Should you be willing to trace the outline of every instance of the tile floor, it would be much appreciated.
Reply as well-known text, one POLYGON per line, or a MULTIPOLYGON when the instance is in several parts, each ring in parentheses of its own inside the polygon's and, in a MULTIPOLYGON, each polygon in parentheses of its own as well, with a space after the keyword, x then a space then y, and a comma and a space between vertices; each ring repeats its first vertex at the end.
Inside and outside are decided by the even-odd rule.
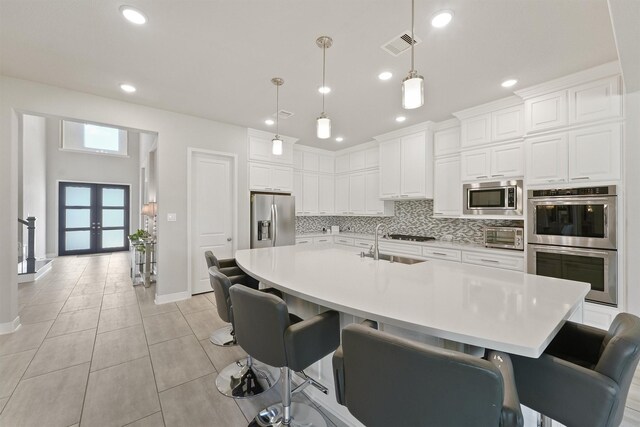
MULTIPOLYGON (((119 253, 97 256, 56 258, 51 272, 39 281, 19 285, 19 301, 22 326, 17 332, 0 336, 0 426, 148 426, 245 426, 261 408, 280 400, 276 388, 257 398, 246 400, 235 400, 222 396, 214 385, 216 372, 245 354, 239 347, 222 348, 212 345, 207 338, 211 331, 224 325, 215 312, 213 294, 200 295, 186 301, 161 305, 154 304, 154 288, 133 287, 129 279, 128 253, 119 253)), ((623 427, 640 426, 640 369, 635 377, 629 394, 623 427)), ((329 427, 344 426, 339 421, 326 414, 329 427)), ((298 393, 293 400, 308 400, 298 393)))
MULTIPOLYGON (((179 303, 154 305, 154 288, 133 287, 129 278, 129 264, 127 252, 95 256, 63 257, 56 259, 51 272, 39 281, 19 285, 19 301, 22 326, 17 332, 0 336, 0 426, 142 426, 246 426, 260 409, 280 400, 276 387, 258 398, 238 401, 222 396, 215 387, 216 372, 245 354, 238 348, 219 348, 207 341, 211 331, 224 325, 217 315, 212 294, 201 295, 179 303)), ((327 416, 328 426, 335 427, 339 422, 327 416)), ((306 400, 305 396, 298 394, 293 400, 306 400)))

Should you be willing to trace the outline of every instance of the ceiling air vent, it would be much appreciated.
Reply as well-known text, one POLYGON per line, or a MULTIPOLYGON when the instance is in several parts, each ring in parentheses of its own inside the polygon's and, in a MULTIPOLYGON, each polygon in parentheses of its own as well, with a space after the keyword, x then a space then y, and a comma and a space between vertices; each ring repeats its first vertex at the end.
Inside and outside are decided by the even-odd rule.
POLYGON ((278 117, 281 119, 287 119, 294 115, 294 113, 283 109, 282 109, 278 111, 278 117))
MULTIPOLYGON (((398 56, 405 51, 410 49, 411 45, 411 31, 407 30, 389 41, 381 46, 381 48, 389 53, 394 56, 398 56)), ((415 37, 414 42, 415 46, 422 42, 418 37, 415 37)))

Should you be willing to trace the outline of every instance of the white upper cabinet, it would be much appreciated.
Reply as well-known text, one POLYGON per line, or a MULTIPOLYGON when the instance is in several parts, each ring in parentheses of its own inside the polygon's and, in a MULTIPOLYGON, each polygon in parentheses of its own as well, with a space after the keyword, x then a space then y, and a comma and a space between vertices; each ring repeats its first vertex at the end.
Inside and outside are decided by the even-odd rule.
POLYGON ((303 151, 298 150, 294 150, 293 153, 293 163, 294 169, 301 170, 303 169, 303 151))
POLYGON ((450 216, 455 217, 462 215, 462 187, 460 178, 461 174, 459 157, 451 157, 449 158, 435 159, 434 164, 434 216, 450 216))
POLYGON ((289 167, 250 162, 249 165, 249 184, 250 190, 281 192, 289 192, 293 191, 293 168, 289 167))
POLYGON ((621 148, 621 125, 616 123, 604 125, 571 131, 568 135, 569 161, 569 181, 619 180, 621 176, 621 158, 620 154, 621 148))
POLYGON ((522 143, 511 143, 509 144, 496 146, 483 149, 465 151, 461 153, 461 179, 464 181, 473 181, 489 179, 498 179, 524 176, 524 155, 522 143))
POLYGON ((296 215, 304 215, 303 202, 303 176, 302 172, 294 171, 293 176, 293 189, 292 194, 295 198, 295 209, 296 215))
POLYGON ((465 119, 461 121, 461 143, 462 147, 466 148, 484 144, 491 142, 491 114, 488 113, 465 119))
POLYGON ((334 211, 334 205, 335 203, 334 198, 335 194, 334 187, 334 175, 319 175, 318 190, 318 212, 321 214, 332 214, 334 211))
POLYGON ((280 192, 291 192, 293 189, 293 169, 290 167, 272 166, 272 181, 273 191, 280 192))
POLYGON ((524 133, 524 105, 519 105, 511 107, 502 109, 491 113, 492 125, 492 140, 497 141, 521 138, 524 133))
POLYGON ((525 128, 527 132, 534 132, 562 127, 568 124, 567 97, 567 91, 563 90, 534 97, 525 101, 525 128))
POLYGON ((529 185, 557 183, 566 181, 568 175, 567 152, 567 137, 565 133, 526 139, 526 180, 529 185))
POLYGON ((319 168, 319 155, 315 153, 309 152, 303 152, 303 170, 313 172, 318 172, 319 168))
POLYGON ((373 147, 375 148, 371 148, 364 151, 365 161, 364 166, 366 169, 373 168, 378 168, 379 166, 379 148, 377 147, 373 147))
POLYGON ((349 154, 349 171, 356 171, 361 170, 365 168, 365 151, 356 151, 358 152, 353 152, 349 154))
POLYGON ((325 155, 319 155, 319 172, 324 173, 328 173, 333 174, 335 169, 334 165, 335 161, 334 157, 333 156, 325 155))
POLYGON ((317 174, 309 173, 303 173, 302 201, 303 207, 303 213, 306 215, 315 214, 319 213, 318 203, 319 199, 319 178, 317 174))
POLYGON ((461 130, 459 126, 441 130, 434 132, 434 156, 437 157, 445 155, 455 154, 460 151, 460 136, 461 130))
POLYGON ((284 164, 293 165, 293 143, 286 141, 283 142, 283 151, 282 155, 272 155, 272 143, 270 139, 265 137, 257 136, 249 134, 249 159, 253 161, 259 161, 284 164))
POLYGON ((350 158, 349 154, 342 154, 344 155, 337 156, 335 160, 335 172, 338 173, 342 173, 349 172, 350 170, 350 158))
POLYGON ((379 197, 379 184, 380 176, 379 171, 376 170, 365 172, 365 214, 378 215, 385 213, 385 203, 389 204, 394 202, 384 202, 379 197))
POLYGON ((354 173, 349 175, 349 200, 350 198, 349 207, 349 213, 354 214, 365 214, 366 210, 365 201, 366 201, 365 186, 365 173, 354 173))
POLYGON ((433 149, 425 131, 412 134, 380 143, 379 151, 380 169, 380 199, 424 199, 433 197, 433 149))
POLYGON ((339 214, 349 214, 349 175, 340 175, 335 177, 335 212, 339 214))
POLYGON ((622 103, 620 77, 618 76, 611 77, 584 84, 570 88, 568 93, 569 99, 569 110, 570 114, 569 121, 572 123, 580 123, 621 116, 622 110, 622 103))

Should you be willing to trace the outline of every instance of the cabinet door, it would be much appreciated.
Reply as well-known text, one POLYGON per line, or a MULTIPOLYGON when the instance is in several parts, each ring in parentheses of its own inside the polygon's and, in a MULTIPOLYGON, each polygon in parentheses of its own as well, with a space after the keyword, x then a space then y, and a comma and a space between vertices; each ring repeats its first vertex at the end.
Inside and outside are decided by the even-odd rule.
POLYGON ((350 200, 349 207, 350 205, 349 212, 353 214, 365 214, 365 202, 366 198, 365 191, 365 173, 356 173, 349 176, 349 198, 350 200))
POLYGON ((349 175, 340 175, 335 178, 335 212, 338 214, 349 214, 349 175))
POLYGON ((380 176, 379 171, 370 171, 365 173, 365 213, 369 214, 378 215, 384 214, 384 201, 380 200, 379 195, 379 178, 380 176))
POLYGON ((330 214, 334 212, 334 177, 331 175, 319 175, 318 196, 319 204, 318 208, 320 214, 330 214))
POLYGON ((424 131, 417 134, 401 138, 401 192, 400 197, 405 198, 426 197, 426 135, 424 131))
POLYGON ((522 104, 517 106, 511 107, 499 110, 492 113, 492 140, 497 141, 517 138, 522 136, 524 132, 524 107, 522 104))
POLYGON ((303 173, 303 210, 305 215, 316 214, 319 212, 318 205, 319 200, 318 195, 319 188, 318 190, 318 174, 303 173))
POLYGON ((271 153, 271 141, 265 138, 261 138, 253 136, 249 136, 249 157, 251 160, 264 161, 268 162, 271 161, 272 154, 271 153))
POLYGON ((295 198, 295 207, 296 215, 304 215, 303 200, 303 176, 302 172, 296 171, 293 174, 293 190, 292 194, 295 198))
POLYGON ((319 155, 319 172, 326 173, 334 173, 334 164, 335 160, 333 156, 321 155, 319 155))
POLYGON ((377 168, 379 165, 379 150, 377 147, 373 147, 375 148, 368 149, 364 151, 365 161, 364 167, 367 168, 377 168))
POLYGON ((273 191, 280 191, 284 192, 293 190, 293 169, 289 167, 272 166, 272 177, 271 182, 273 191))
POLYGON ((401 188, 400 182, 401 172, 401 144, 399 139, 380 144, 380 194, 380 198, 387 199, 399 197, 401 188))
POLYGON ((487 143, 491 141, 492 132, 491 131, 491 114, 488 113, 462 120, 461 125, 461 143, 462 147, 471 147, 487 143))
POLYGON ((483 150, 467 151, 461 153, 461 181, 472 181, 489 178, 490 172, 490 151, 488 148, 483 150))
POLYGON ((436 159, 434 166, 434 216, 458 216, 462 214, 462 188, 460 176, 460 157, 452 157, 454 158, 436 159))
POLYGON ((271 171, 271 166, 265 164, 255 163, 249 163, 249 185, 251 190, 272 190, 271 171))
POLYGON ((621 124, 608 124, 569 132, 569 180, 574 181, 597 180, 619 180, 621 176, 620 170, 621 124))
POLYGON ((317 172, 319 169, 319 159, 318 154, 309 152, 303 152, 303 170, 310 172, 317 172))
POLYGON ((532 132, 559 127, 567 124, 567 91, 562 91, 556 92, 532 98, 525 101, 525 127, 528 132, 532 132))
POLYGON ((303 169, 303 152, 298 150, 293 151, 293 165, 294 169, 301 170, 303 169))
POLYGON ((616 76, 574 87, 569 90, 569 118, 571 123, 578 123, 598 120, 610 117, 617 117, 621 115, 622 111, 622 99, 620 93, 620 77, 616 76))
MULTIPOLYGON (((293 144, 289 142, 283 141, 283 153, 280 155, 271 155, 271 161, 277 163, 292 166, 293 162, 293 144)), ((271 141, 269 141, 269 148, 271 151, 271 141)))
POLYGON ((522 143, 515 143, 493 148, 491 156, 491 178, 514 177, 520 177, 524 175, 524 152, 522 143))
POLYGON ((528 184, 544 184, 562 182, 566 182, 568 173, 567 162, 567 141, 566 134, 561 134, 527 139, 525 143, 526 149, 526 180, 528 184))
POLYGON ((338 173, 342 173, 349 172, 350 168, 350 163, 349 154, 347 154, 336 157, 335 162, 335 172, 338 173))
POLYGON ((457 153, 460 149, 460 127, 455 127, 434 132, 434 156, 439 156, 453 154, 457 153))
POLYGON ((361 170, 365 168, 365 152, 363 151, 356 152, 350 153, 349 158, 349 171, 356 171, 361 170))

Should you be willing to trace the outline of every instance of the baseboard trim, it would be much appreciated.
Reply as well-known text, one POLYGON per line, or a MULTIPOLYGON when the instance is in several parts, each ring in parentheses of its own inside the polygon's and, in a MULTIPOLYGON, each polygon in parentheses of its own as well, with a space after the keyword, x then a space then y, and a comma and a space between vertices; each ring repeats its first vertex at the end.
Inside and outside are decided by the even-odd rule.
POLYGON ((191 298, 191 294, 187 291, 182 291, 184 292, 179 292, 170 294, 162 295, 156 295, 155 300, 155 304, 157 305, 186 300, 191 298))
POLYGON ((13 321, 4 323, 0 323, 0 335, 11 333, 16 331, 21 325, 19 316, 17 316, 13 321))

